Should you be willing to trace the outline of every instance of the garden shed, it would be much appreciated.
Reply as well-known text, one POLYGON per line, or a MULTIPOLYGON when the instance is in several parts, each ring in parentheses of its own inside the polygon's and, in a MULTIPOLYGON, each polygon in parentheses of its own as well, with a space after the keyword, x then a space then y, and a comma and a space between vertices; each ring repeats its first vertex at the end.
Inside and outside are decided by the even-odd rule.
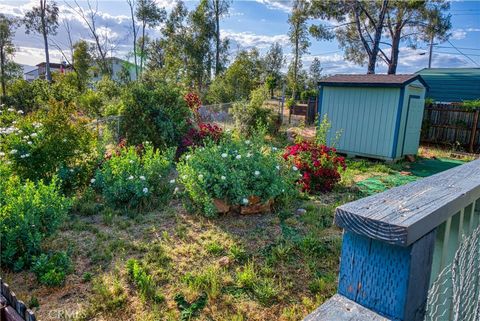
POLYGON ((319 81, 318 113, 321 118, 326 114, 331 124, 331 129, 328 134, 327 140, 328 144, 336 143, 337 150, 350 156, 361 156, 387 160, 397 160, 407 155, 416 155, 418 150, 424 107, 425 94, 427 86, 420 75, 387 75, 369 74, 367 75, 335 75, 319 81))

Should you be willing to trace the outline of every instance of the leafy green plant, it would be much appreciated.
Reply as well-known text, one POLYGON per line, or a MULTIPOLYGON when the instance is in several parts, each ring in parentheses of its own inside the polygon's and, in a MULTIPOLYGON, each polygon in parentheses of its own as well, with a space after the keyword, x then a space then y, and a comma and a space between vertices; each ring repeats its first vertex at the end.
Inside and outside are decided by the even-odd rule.
POLYGON ((53 234, 63 222, 71 205, 71 200, 61 195, 59 191, 58 180, 54 177, 51 183, 46 184, 41 181, 37 183, 29 181, 22 183, 19 177, 12 174, 4 167, 0 166, 0 257, 2 266, 19 270, 30 266, 33 257, 40 254, 43 239, 53 234))
POLYGON ((66 276, 73 271, 72 263, 69 256, 66 252, 55 252, 57 253, 43 254, 33 258, 33 264, 31 269, 33 273, 37 276, 38 281, 42 284, 49 286, 59 286, 64 284, 66 276))
POLYGON ((185 188, 187 194, 192 201, 203 214, 210 217, 215 216, 217 211, 214 201, 219 199, 232 206, 247 205, 255 198, 265 202, 288 196, 294 192, 294 182, 298 175, 281 157, 276 149, 265 145, 260 141, 253 141, 227 138, 216 144, 211 143, 202 148, 198 148, 183 156, 177 166, 180 181, 185 188))
POLYGON ((62 190, 70 192, 77 188, 86 184, 91 176, 96 163, 96 140, 92 129, 87 126, 89 120, 77 114, 72 107, 61 102, 51 102, 47 111, 41 110, 24 116, 24 112, 20 110, 16 111, 11 108, 4 109, 0 115, 0 154, 11 166, 14 172, 18 174, 22 179, 29 179, 35 181, 43 179, 50 180, 55 174, 60 178, 62 190))
POLYGON ((172 191, 172 187, 167 178, 171 169, 174 152, 173 148, 161 153, 148 143, 144 143, 143 150, 138 150, 134 147, 122 147, 107 157, 109 157, 96 172, 93 182, 93 186, 101 192, 107 204, 114 208, 128 210, 132 209, 141 210, 151 205, 160 203, 167 200, 170 196, 172 191))
POLYGON ((187 301, 183 295, 179 294, 175 295, 174 299, 180 312, 180 321, 188 321, 198 317, 200 313, 205 307, 207 303, 208 297, 206 293, 202 293, 196 300, 191 303, 187 301))
POLYGON ((205 270, 198 273, 188 273, 183 276, 182 281, 188 285, 192 289, 196 291, 201 291, 207 293, 210 298, 214 299, 218 297, 222 291, 224 270, 216 266, 208 266, 205 270))
POLYGON ((132 259, 128 259, 126 266, 128 275, 130 279, 135 285, 141 297, 146 300, 150 300, 156 303, 164 302, 164 296, 157 287, 154 280, 152 276, 148 274, 146 269, 142 266, 138 260, 132 259))
POLYGON ((480 108, 480 99, 475 99, 477 100, 467 100, 463 102, 463 108, 470 109, 476 109, 480 108))

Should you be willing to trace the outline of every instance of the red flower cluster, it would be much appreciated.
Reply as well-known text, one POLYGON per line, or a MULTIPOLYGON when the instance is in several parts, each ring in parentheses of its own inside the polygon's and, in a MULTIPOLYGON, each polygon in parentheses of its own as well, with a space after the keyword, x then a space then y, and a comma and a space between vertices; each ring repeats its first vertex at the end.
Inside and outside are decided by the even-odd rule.
POLYGON ((341 178, 339 171, 340 168, 346 170, 345 160, 343 157, 337 156, 335 148, 308 142, 302 142, 297 144, 287 147, 283 157, 287 160, 291 161, 299 170, 302 175, 298 182, 302 186, 302 190, 309 192, 312 191, 319 191, 324 192, 331 191, 335 185, 341 178))
POLYGON ((194 112, 197 112, 198 108, 200 107, 202 103, 200 98, 198 94, 194 92, 188 92, 184 97, 184 99, 189 108, 194 112))
MULTIPOLYGON (((120 156, 122 150, 127 148, 128 147, 126 138, 122 138, 119 142, 113 149, 107 150, 104 156, 104 160, 109 160, 113 155, 118 156, 120 156)), ((143 153, 145 148, 143 144, 140 144, 135 146, 136 151, 139 155, 143 153)))
POLYGON ((220 127, 215 124, 204 123, 200 123, 198 128, 194 127, 190 128, 186 136, 182 139, 182 143, 184 147, 195 146, 203 146, 205 138, 209 138, 216 142, 222 137, 223 131, 220 127))

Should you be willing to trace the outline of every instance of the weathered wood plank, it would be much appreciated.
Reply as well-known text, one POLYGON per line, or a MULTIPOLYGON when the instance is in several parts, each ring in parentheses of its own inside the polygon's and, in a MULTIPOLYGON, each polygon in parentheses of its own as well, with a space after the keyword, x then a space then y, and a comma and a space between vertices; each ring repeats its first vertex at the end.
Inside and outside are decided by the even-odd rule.
POLYGON ((438 174, 368 197, 337 207, 335 218, 336 225, 352 232, 389 243, 408 246, 437 227, 451 216, 476 200, 480 197, 480 159, 471 162, 438 174))
POLYGON ((341 295, 336 294, 304 319, 304 321, 376 321, 389 321, 390 319, 385 318, 362 306, 348 299, 341 295))

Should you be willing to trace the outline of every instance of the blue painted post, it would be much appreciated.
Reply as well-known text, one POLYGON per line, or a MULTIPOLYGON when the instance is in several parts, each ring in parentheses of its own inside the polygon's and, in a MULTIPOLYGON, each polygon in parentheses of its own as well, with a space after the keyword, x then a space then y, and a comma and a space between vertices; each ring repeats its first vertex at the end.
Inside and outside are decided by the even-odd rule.
POLYGON ((393 320, 423 321, 423 319, 429 284, 429 280, 432 262, 435 234, 434 230, 408 247, 390 244, 346 231, 343 236, 343 240, 338 292, 347 298, 381 315, 393 320))

